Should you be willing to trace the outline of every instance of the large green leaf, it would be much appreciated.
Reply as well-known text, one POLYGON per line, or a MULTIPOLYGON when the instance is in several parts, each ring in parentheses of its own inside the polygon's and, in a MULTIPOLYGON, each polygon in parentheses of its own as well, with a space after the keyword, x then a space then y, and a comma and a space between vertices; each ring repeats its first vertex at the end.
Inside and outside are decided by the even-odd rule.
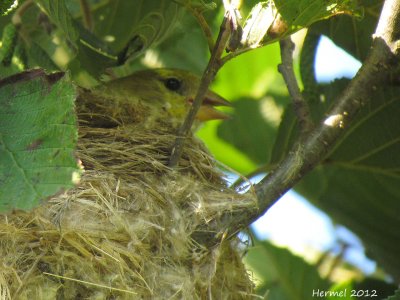
POLYGON ((313 291, 318 290, 327 291, 330 283, 320 277, 315 267, 307 263, 301 258, 294 255, 286 249, 277 247, 265 241, 261 242, 257 242, 254 247, 250 248, 245 258, 245 262, 255 274, 256 278, 262 281, 258 288, 258 293, 261 294, 268 292, 268 300, 279 300, 283 299, 288 300, 307 300, 312 299, 313 291))
POLYGON ((370 48, 372 40, 372 34, 375 29, 381 7, 383 1, 377 0, 371 0, 369 1, 362 1, 365 13, 363 18, 353 18, 347 15, 340 15, 317 23, 312 25, 309 30, 316 34, 322 34, 328 37, 337 45, 361 61, 364 60, 370 48))
MULTIPOLYGON (((297 185, 296 189, 305 197, 325 211, 337 221, 347 226, 362 238, 370 256, 380 262, 383 267, 396 278, 400 278, 400 233, 398 229, 400 225, 400 191, 398 187, 400 183, 400 129, 398 117, 400 113, 400 88, 388 87, 377 91, 371 97, 372 101, 362 109, 360 113, 350 126, 344 129, 345 133, 323 163, 297 185)), ((282 122, 274 151, 276 160, 282 159, 284 155, 290 148, 291 142, 296 131, 297 123, 293 114, 289 114, 282 122)), ((321 107, 326 107, 345 85, 345 81, 339 81, 329 85, 323 92, 326 101, 323 105, 316 102, 311 106, 314 112, 321 111, 321 107)))
POLYGON ((361 12, 358 2, 351 0, 332 1, 316 0, 273 0, 274 3, 277 9, 282 16, 284 20, 288 22, 289 28, 298 29, 302 27, 306 27, 318 20, 325 19, 332 16, 345 13, 355 15, 359 15, 361 12))
POLYGON ((399 124, 400 104, 399 89, 393 89, 374 95, 374 101, 363 110, 331 155, 327 158, 326 163, 317 171, 318 175, 313 174, 305 180, 310 181, 315 175, 325 179, 326 183, 319 193, 310 197, 315 203, 330 212, 333 217, 357 233, 364 241, 371 256, 382 264, 393 275, 400 279, 400 233, 398 229, 400 225, 400 188, 400 128, 399 124))
POLYGON ((158 44, 170 34, 175 27, 178 20, 182 13, 182 6, 173 1, 167 0, 140 0, 138 1, 107 1, 101 6, 93 10, 94 26, 94 32, 105 41, 117 52, 121 51, 127 46, 130 41, 135 40, 131 47, 138 47, 131 50, 140 53, 149 48, 158 44))
POLYGON ((394 283, 390 283, 386 280, 381 280, 374 278, 368 277, 363 280, 354 282, 351 289, 349 289, 351 299, 354 299, 355 297, 363 299, 382 299, 383 297, 387 297, 393 294, 398 289, 398 285, 394 283))
POLYGON ((9 13, 18 6, 18 1, 16 0, 3 0, 1 1, 0 2, 0 16, 3 15, 5 15, 9 13))
POLYGON ((65 189, 73 186, 79 172, 79 168, 74 153, 75 146, 77 139, 76 118, 74 112, 75 91, 68 78, 60 73, 45 75, 42 71, 34 70, 10 77, 0 82, 0 213, 14 208, 27 210, 36 206, 43 200, 65 189))
POLYGON ((288 102, 288 97, 284 97, 272 93, 260 100, 250 99, 241 99, 233 102, 234 113, 233 118, 222 123, 218 129, 218 136, 233 145, 239 150, 246 154, 251 160, 258 164, 265 164, 270 161, 271 154, 273 147, 271 146, 275 143, 277 125, 279 124, 284 105, 288 102))
POLYGON ((36 0, 36 1, 48 15, 52 22, 58 26, 60 30, 62 30, 70 44, 76 48, 78 41, 80 37, 78 28, 73 19, 67 8, 64 0, 53 1, 45 0, 36 0))
POLYGON ((396 290, 395 294, 384 299, 382 300, 400 300, 400 289, 399 289, 397 290, 396 290))
POLYGON ((316 22, 340 14, 347 14, 361 16, 362 10, 358 5, 358 1, 348 0, 335 1, 313 0, 271 0, 269 1, 259 1, 253 8, 249 14, 243 26, 243 33, 240 47, 255 47, 275 41, 277 38, 291 34, 316 22))
MULTIPOLYGON (((36 20, 28 22, 22 22, 22 31, 28 31, 32 24, 36 31, 28 35, 29 39, 24 39, 29 54, 33 45, 43 45, 42 53, 46 54, 57 63, 60 69, 69 69, 75 81, 84 86, 89 86, 110 68, 122 65, 128 60, 133 60, 149 48, 155 46, 167 37, 174 29, 183 7, 174 1, 165 0, 161 1, 156 0, 144 1, 103 1, 99 3, 90 3, 86 12, 81 11, 78 2, 35 0, 42 10, 51 21, 45 20, 46 26, 40 26, 36 20)), ((40 61, 35 58, 36 65, 43 67, 40 61)), ((38 58, 44 58, 41 54, 38 58)), ((29 13, 34 10, 30 9, 29 13)))

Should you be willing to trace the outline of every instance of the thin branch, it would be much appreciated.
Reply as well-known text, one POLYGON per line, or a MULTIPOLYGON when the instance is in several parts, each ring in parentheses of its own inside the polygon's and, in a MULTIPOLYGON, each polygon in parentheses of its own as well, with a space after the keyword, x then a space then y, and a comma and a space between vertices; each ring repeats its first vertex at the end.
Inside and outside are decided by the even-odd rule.
POLYGON ((196 19, 199 25, 202 30, 207 41, 210 53, 212 53, 212 52, 214 48, 214 42, 211 29, 208 24, 203 15, 203 14, 194 8, 190 6, 188 6, 188 9, 196 19))
MULTIPOLYGON (((249 51, 259 48, 259 47, 253 48, 249 47, 247 48, 239 48, 232 52, 226 55, 221 59, 220 63, 221 67, 229 61, 234 58, 240 55, 248 52, 249 51)), ((259 46, 262 47, 261 45, 259 46)))
POLYGON ((290 95, 292 99, 293 103, 293 107, 299 121, 300 131, 303 136, 312 129, 313 126, 308 105, 304 99, 299 88, 296 77, 294 73, 293 66, 293 53, 295 45, 294 44, 289 37, 280 40, 280 45, 281 57, 282 63, 278 67, 279 72, 281 73, 284 79, 290 95))
POLYGON ((13 24, 16 26, 20 26, 22 22, 22 17, 28 8, 34 4, 33 0, 27 0, 17 8, 11 19, 13 24))
POLYGON ((178 134, 171 152, 171 156, 168 165, 170 167, 174 167, 177 165, 183 150, 185 140, 189 133, 197 113, 202 103, 204 97, 207 92, 208 88, 220 67, 219 61, 224 50, 230 34, 229 24, 231 16, 230 17, 229 11, 227 11, 221 24, 219 34, 206 69, 203 74, 200 85, 195 98, 187 116, 183 124, 179 129, 178 134))
POLYGON ((330 151, 340 136, 345 132, 343 128, 348 127, 359 111, 361 107, 369 101, 375 89, 386 84, 392 70, 396 70, 399 66, 400 58, 399 40, 400 34, 400 0, 386 0, 384 4, 377 28, 374 37, 371 50, 359 71, 336 101, 327 117, 303 139, 301 143, 295 144, 285 159, 263 179, 255 187, 258 203, 258 208, 226 213, 219 218, 201 228, 192 237, 199 243, 211 246, 218 244, 223 234, 233 236, 267 211, 284 194, 320 163, 330 151))
POLYGON ((80 8, 82 12, 83 20, 84 27, 91 32, 93 29, 93 20, 91 11, 87 0, 81 0, 79 2, 80 4, 80 8))

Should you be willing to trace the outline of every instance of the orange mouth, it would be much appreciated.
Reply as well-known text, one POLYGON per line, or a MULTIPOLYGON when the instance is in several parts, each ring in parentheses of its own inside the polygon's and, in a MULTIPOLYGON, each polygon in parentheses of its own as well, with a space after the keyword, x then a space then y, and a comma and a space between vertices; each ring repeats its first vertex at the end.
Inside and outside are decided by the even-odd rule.
MULTIPOLYGON (((230 116, 222 112, 215 109, 214 107, 217 106, 231 106, 231 103, 212 91, 208 91, 196 116, 196 120, 197 119, 203 122, 206 121, 211 120, 224 119, 228 119, 230 116)), ((189 103, 193 103, 193 99, 189 99, 189 103)))

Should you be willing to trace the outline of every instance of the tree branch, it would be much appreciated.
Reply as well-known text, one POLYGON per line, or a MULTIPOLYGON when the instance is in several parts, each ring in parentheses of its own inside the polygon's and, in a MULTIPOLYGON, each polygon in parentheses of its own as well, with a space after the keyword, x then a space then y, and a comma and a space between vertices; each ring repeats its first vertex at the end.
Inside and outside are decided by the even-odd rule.
POLYGON ((87 0, 80 0, 79 2, 81 11, 82 13, 82 17, 84 26, 88 31, 92 32, 93 28, 93 22, 92 13, 90 9, 90 6, 87 0))
POLYGON ((174 167, 177 165, 183 150, 185 140, 189 133, 194 121, 196 115, 200 107, 209 87, 221 65, 219 62, 230 35, 229 23, 231 18, 229 11, 226 11, 224 18, 221 25, 218 37, 211 54, 211 57, 203 74, 200 85, 195 98, 187 116, 183 124, 179 129, 174 145, 171 152, 171 156, 168 165, 170 167, 174 167))
POLYGON ((188 8, 189 12, 190 11, 197 21, 199 25, 202 30, 205 37, 206 38, 210 53, 212 53, 214 48, 214 42, 211 29, 209 26, 202 13, 196 9, 189 5, 188 8))
POLYGON ((300 129, 302 136, 303 136, 312 129, 313 125, 310 115, 310 111, 307 103, 304 99, 299 88, 296 77, 294 73, 293 66, 293 53, 295 45, 294 44, 289 37, 280 40, 280 45, 281 57, 282 63, 278 67, 279 72, 281 73, 283 77, 293 102, 293 106, 294 110, 299 122, 300 129))
POLYGON ((217 244, 224 235, 232 236, 240 230, 247 226, 270 208, 283 195, 324 159, 340 136, 344 133, 362 106, 368 102, 373 91, 380 85, 384 85, 390 77, 392 71, 398 69, 400 58, 400 0, 386 0, 383 7, 370 52, 360 70, 335 102, 327 117, 303 139, 292 147, 287 156, 280 164, 255 186, 255 190, 258 200, 258 209, 223 214, 219 219, 208 224, 193 235, 194 239, 200 243, 210 246, 217 244))

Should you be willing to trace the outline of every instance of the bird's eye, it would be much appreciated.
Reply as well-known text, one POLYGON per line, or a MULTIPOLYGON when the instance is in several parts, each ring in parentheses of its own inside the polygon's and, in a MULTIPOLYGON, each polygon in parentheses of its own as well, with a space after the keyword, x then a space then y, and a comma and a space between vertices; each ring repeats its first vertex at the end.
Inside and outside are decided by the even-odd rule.
POLYGON ((176 91, 180 89, 181 87, 181 81, 177 79, 172 77, 173 78, 170 78, 166 79, 165 84, 166 88, 167 88, 172 91, 176 91))

